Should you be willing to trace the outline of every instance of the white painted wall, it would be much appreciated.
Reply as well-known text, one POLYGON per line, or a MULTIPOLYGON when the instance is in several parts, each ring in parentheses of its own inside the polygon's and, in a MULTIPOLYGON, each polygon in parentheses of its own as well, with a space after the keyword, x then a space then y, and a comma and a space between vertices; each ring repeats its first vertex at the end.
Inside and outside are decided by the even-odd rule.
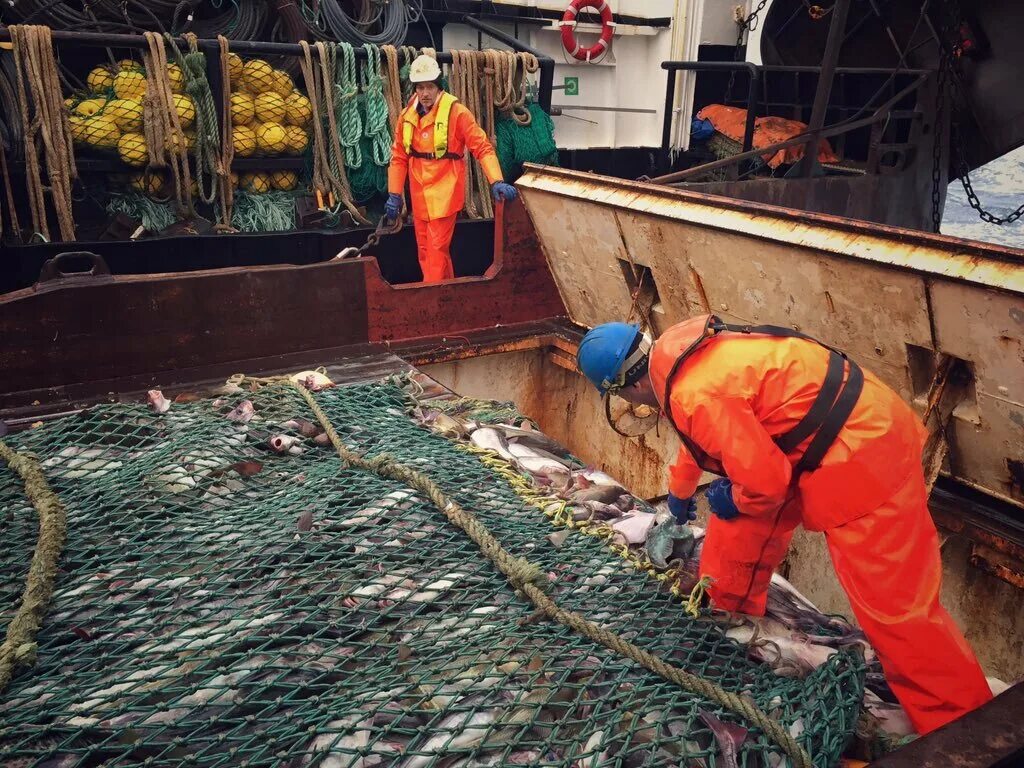
MULTIPOLYGON (((564 149, 639 147, 660 147, 666 76, 660 62, 674 58, 695 58, 699 44, 732 45, 736 38, 735 10, 739 5, 748 13, 752 0, 607 0, 614 13, 651 18, 671 17, 675 26, 694 25, 688 36, 673 38, 673 29, 625 25, 616 28, 611 50, 599 63, 578 62, 567 55, 561 44, 560 29, 555 22, 548 27, 520 24, 517 31, 520 39, 556 60, 554 85, 563 85, 566 77, 579 77, 579 96, 566 96, 564 89, 553 92, 553 105, 561 107, 563 114, 554 117, 556 144, 564 149), (649 110, 641 113, 604 110, 573 110, 572 106, 649 110)), ((676 104, 682 105, 676 120, 675 145, 684 146, 691 115, 678 116, 689 111, 692 76, 681 78, 676 104)), ((445 47, 477 48, 479 32, 465 25, 450 24, 445 27, 445 47)), ((568 0, 505 0, 502 4, 518 7, 563 10, 568 0)), ((598 39, 599 26, 580 23, 576 36, 586 46, 598 39)), ((507 48, 484 35, 483 47, 507 48)), ((492 24, 509 34, 516 33, 514 24, 492 24)))

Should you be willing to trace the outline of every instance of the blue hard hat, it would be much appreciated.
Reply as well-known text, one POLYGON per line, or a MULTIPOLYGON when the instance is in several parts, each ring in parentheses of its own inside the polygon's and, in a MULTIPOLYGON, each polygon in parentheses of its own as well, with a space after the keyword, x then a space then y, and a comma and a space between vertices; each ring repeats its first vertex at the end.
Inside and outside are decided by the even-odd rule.
POLYGON ((616 322, 600 324, 588 332, 581 341, 577 354, 578 367, 601 394, 605 394, 611 387, 621 384, 620 378, 622 366, 641 331, 638 325, 616 322))

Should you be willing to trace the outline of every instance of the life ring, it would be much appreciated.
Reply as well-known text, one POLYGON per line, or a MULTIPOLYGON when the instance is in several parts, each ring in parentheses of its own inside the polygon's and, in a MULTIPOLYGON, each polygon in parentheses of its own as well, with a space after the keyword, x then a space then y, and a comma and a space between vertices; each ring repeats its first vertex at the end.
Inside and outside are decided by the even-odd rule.
POLYGON ((613 35, 615 24, 612 20, 612 12, 606 0, 572 0, 559 23, 561 30, 562 43, 566 51, 576 59, 589 62, 606 51, 610 46, 613 35), (602 29, 599 40, 592 46, 583 48, 578 43, 575 36, 576 19, 578 12, 586 8, 593 8, 600 13, 602 29))

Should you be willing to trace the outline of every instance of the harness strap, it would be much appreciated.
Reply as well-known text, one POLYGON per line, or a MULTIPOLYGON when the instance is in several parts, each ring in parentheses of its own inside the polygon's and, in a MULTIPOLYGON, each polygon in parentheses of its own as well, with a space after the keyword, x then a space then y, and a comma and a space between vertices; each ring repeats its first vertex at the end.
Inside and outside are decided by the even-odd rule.
POLYGON ((440 158, 435 155, 436 154, 422 152, 415 150, 411 150, 407 153, 412 157, 427 160, 460 160, 464 157, 461 153, 447 152, 440 158))
POLYGON ((712 315, 708 320, 703 333, 676 359, 666 379, 664 398, 664 408, 671 424, 699 466, 708 471, 721 473, 722 467, 676 426, 671 411, 671 386, 682 365, 704 341, 721 331, 748 334, 758 334, 786 338, 798 338, 818 344, 830 351, 826 374, 818 394, 808 411, 796 426, 772 439, 784 453, 789 453, 813 434, 813 439, 794 468, 793 482, 803 473, 817 469, 855 407, 863 388, 864 379, 862 369, 841 351, 799 331, 781 326, 767 325, 735 325, 724 323, 712 315), (842 377, 849 363, 849 375, 844 385, 842 377))
POLYGON ((776 437, 774 441, 783 453, 790 453, 821 426, 826 416, 831 412, 842 387, 845 367, 843 357, 830 351, 825 379, 811 407, 801 421, 789 431, 776 437))

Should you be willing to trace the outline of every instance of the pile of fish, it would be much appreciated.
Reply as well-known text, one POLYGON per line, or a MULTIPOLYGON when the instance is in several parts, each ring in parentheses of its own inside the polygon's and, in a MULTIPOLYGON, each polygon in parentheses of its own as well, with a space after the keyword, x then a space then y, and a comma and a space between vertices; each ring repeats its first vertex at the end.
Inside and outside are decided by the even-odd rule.
MULTIPOLYGON (((511 765, 593 768, 782 766, 786 763, 779 749, 706 702, 562 628, 541 620, 467 537, 426 501, 401 485, 343 467, 295 394, 229 389, 217 400, 150 392, 147 408, 106 406, 19 436, 19 448, 40 455, 48 480, 67 505, 69 538, 50 609, 40 634, 37 667, 21 672, 0 700, 0 765, 54 768, 104 764, 446 768, 511 765)), ((819 750, 836 748, 827 728, 845 726, 854 711, 831 689, 817 689, 813 671, 843 673, 853 667, 839 648, 864 642, 855 628, 819 612, 783 579, 773 584, 766 618, 715 617, 723 623, 676 621, 677 601, 658 583, 621 566, 599 539, 566 529, 552 530, 541 513, 519 499, 476 459, 411 424, 397 386, 333 389, 317 397, 348 444, 366 455, 382 449, 431 473, 446 472, 464 506, 484 515, 493 534, 546 570, 555 601, 667 660, 751 695, 766 712, 819 750), (804 722, 801 714, 809 690, 843 711, 835 721, 804 722)), ((679 529, 604 473, 579 465, 561 446, 527 425, 484 424, 420 405, 413 418, 436 431, 495 453, 581 520, 609 526, 621 544, 686 578, 695 573, 704 534, 698 527, 679 529)), ((0 506, 15 509, 0 559, 0 594, 13 594, 22 584, 37 532, 19 484, 0 470, 0 506)), ((300 383, 322 392, 330 382, 304 376, 300 383)), ((886 713, 886 728, 902 714, 897 708, 886 713)), ((876 706, 891 707, 883 686, 876 706)))
MULTIPOLYGON (((441 410, 422 404, 414 412, 419 423, 433 431, 495 453, 554 499, 569 502, 573 520, 604 524, 613 532, 612 541, 629 547, 634 556, 661 571, 673 569, 685 594, 697 583, 704 531, 696 525, 678 526, 664 505, 654 508, 633 496, 608 474, 591 467, 581 467, 566 449, 524 420, 521 425, 486 423, 457 416, 458 407, 441 410)), ((876 657, 861 631, 841 617, 824 614, 780 574, 772 574, 765 617, 716 613, 712 617, 730 626, 725 635, 747 646, 751 657, 768 664, 781 676, 806 677, 842 648, 858 646, 868 665, 867 689, 862 723, 868 739, 877 731, 893 742, 916 733, 888 686, 876 657)), ((564 541, 571 531, 562 528, 549 536, 554 541, 564 541)))

